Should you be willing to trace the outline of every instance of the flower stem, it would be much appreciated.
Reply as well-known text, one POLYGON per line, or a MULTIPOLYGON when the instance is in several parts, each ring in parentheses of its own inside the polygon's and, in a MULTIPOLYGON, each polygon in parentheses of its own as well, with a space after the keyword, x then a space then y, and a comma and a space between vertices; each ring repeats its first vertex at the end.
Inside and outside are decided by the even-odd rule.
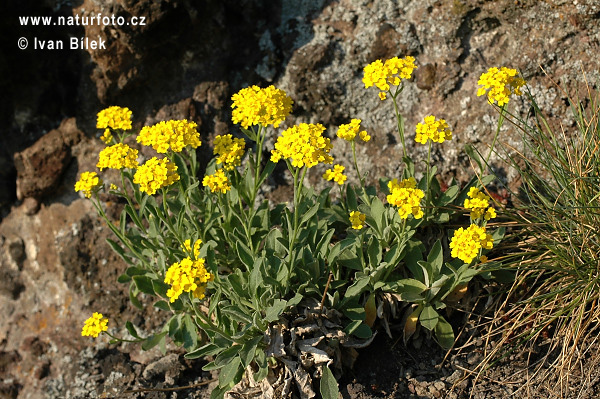
POLYGON ((427 220, 429 212, 430 192, 430 185, 431 175, 430 177, 431 169, 431 158, 432 142, 430 138, 428 141, 429 145, 428 146, 427 171, 426 180, 426 186, 425 209, 425 220, 427 220))
POLYGON ((394 109, 397 122, 397 126, 402 145, 403 152, 403 156, 406 157, 407 155, 406 147, 405 143, 404 124, 403 118, 399 111, 399 109, 396 98, 403 90, 403 86, 398 86, 395 93, 391 95, 394 106, 394 109))
POLYGON ((357 161, 356 152, 356 147, 354 139, 351 143, 353 158, 354 165, 359 179, 364 196, 363 199, 369 206, 370 208, 371 204, 371 201, 368 195, 367 195, 365 182, 363 177, 360 172, 357 161))
POLYGON ((500 113, 498 121, 497 127, 494 138, 487 156, 485 160, 485 165, 488 166, 488 163, 492 153, 494 150, 497 139, 499 135, 499 132, 503 123, 505 118, 506 108, 506 104, 504 104, 500 109, 500 113))

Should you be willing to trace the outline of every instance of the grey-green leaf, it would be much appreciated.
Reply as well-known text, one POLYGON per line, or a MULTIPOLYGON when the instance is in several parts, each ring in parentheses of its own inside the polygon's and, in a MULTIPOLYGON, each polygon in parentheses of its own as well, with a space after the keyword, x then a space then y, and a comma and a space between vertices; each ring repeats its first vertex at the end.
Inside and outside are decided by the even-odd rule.
POLYGON ((330 369, 326 366, 323 366, 323 371, 320 383, 320 391, 323 399, 338 399, 339 392, 338 388, 338 384, 330 369))

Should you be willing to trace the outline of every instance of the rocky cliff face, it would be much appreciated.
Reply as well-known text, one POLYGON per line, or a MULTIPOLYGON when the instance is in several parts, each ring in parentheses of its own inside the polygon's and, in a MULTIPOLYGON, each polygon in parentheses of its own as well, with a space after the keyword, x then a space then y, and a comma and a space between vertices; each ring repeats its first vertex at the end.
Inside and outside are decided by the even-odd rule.
MULTIPOLYGON (((0 225, 0 398, 86 398, 140 381, 168 384, 190 383, 202 376, 184 371, 193 366, 175 358, 161 359, 157 352, 142 354, 136 346, 111 347, 79 337, 82 323, 92 311, 103 311, 118 326, 130 319, 148 331, 162 322, 151 311, 141 314, 128 303, 126 287, 115 283, 124 266, 104 241, 110 234, 98 219, 90 203, 74 194, 72 187, 79 173, 94 168, 96 155, 102 146, 95 128, 95 114, 106 105, 122 105, 133 110, 136 127, 168 118, 189 118, 199 123, 203 141, 201 159, 211 158, 210 139, 230 130, 230 95, 248 84, 274 84, 288 92, 295 102, 291 124, 306 121, 322 123, 331 128, 328 136, 335 137, 335 126, 360 117, 374 140, 361 147, 359 162, 372 178, 398 176, 401 154, 390 101, 380 102, 375 91, 363 89, 362 68, 374 59, 413 55, 419 66, 414 79, 407 84, 399 106, 406 117, 409 151, 417 160, 425 151, 411 144, 415 124, 431 113, 446 119, 454 132, 454 140, 436 149, 433 157, 445 177, 455 176, 463 180, 472 169, 461 148, 470 143, 485 151, 494 134, 496 117, 491 107, 475 95, 479 75, 493 65, 520 68, 538 102, 569 134, 573 125, 567 117, 566 93, 584 92, 583 85, 600 83, 600 6, 595 0, 561 1, 475 1, 301 0, 256 1, 124 0, 44 1, 13 4, 3 16, 1 82, 4 97, 0 110, 4 122, 0 138, 0 203, 3 219, 0 225), (145 17, 145 26, 24 27, 17 24, 17 15, 87 16, 96 14, 145 17), (50 51, 15 49, 19 36, 59 38, 71 35, 104 38, 107 49, 50 51)), ((350 169, 349 146, 334 139, 334 157, 350 169)), ((520 136, 508 125, 501 131, 501 139, 518 148, 520 136)), ((285 196, 285 182, 274 180, 272 197, 285 196)), ((512 101, 513 111, 526 115, 525 101, 512 101)), ((119 204, 106 197, 106 207, 118 211, 119 204)), ((320 171, 314 171, 311 181, 320 186, 320 171)), ((508 170, 504 172, 508 182, 515 179, 508 170)))

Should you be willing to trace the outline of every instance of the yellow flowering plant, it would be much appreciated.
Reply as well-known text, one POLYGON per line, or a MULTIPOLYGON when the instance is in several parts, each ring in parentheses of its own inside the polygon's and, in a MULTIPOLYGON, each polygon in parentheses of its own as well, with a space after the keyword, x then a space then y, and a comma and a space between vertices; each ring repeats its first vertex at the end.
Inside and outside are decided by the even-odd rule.
MULTIPOLYGON (((131 302, 141 308, 140 293, 154 299, 154 306, 169 315, 162 330, 142 335, 129 321, 125 326, 131 338, 111 338, 141 343, 144 350, 158 345, 164 351, 167 338, 187 350, 186 358, 213 356, 204 370, 221 370, 218 385, 211 397, 220 398, 249 372, 257 382, 265 378, 271 367, 290 367, 273 348, 273 339, 291 325, 289 321, 303 313, 313 320, 329 317, 342 352, 350 338, 367 344, 373 339, 373 331, 379 324, 390 334, 391 315, 378 313, 392 293, 409 305, 404 332, 405 341, 423 329, 447 349, 454 343, 454 334, 442 311, 448 304, 447 298, 457 287, 466 285, 475 275, 492 270, 498 263, 479 261, 503 235, 501 228, 489 233, 487 224, 495 215, 494 207, 482 188, 492 180, 486 176, 474 177, 464 188, 454 181, 443 191, 436 176, 438 169, 430 166, 432 146, 453 139, 447 121, 428 115, 415 129, 417 143, 428 145, 427 170, 418 180, 413 160, 406 155, 404 121, 396 101, 416 65, 412 56, 377 62, 365 67, 364 86, 380 88, 380 98, 392 97, 403 150, 403 169, 400 176, 380 180, 380 190, 368 185, 356 161, 356 146, 372 139, 357 118, 337 128, 338 143, 350 142, 359 186, 348 183, 345 166, 333 163, 331 135, 322 123, 304 123, 280 128, 291 111, 293 102, 280 88, 251 86, 232 95, 232 121, 240 131, 216 137, 212 144, 214 157, 206 166, 197 163, 196 150, 202 143, 194 121, 164 121, 141 129, 133 144, 132 133, 113 135, 99 154, 98 169, 118 169, 121 181, 105 184, 95 172, 84 172, 74 188, 90 199, 117 239, 108 242, 129 266, 117 281, 128 283, 131 302), (284 164, 293 181, 293 196, 288 203, 272 204, 268 200, 256 201, 262 187, 278 163, 284 164), (110 219, 98 194, 103 191, 124 199, 125 205, 118 221, 110 219), (314 170, 325 170, 323 178, 333 183, 319 193, 307 187, 307 175, 314 170), (141 160, 139 146, 146 146, 158 156, 141 160), (264 157, 266 138, 271 134, 276 137, 268 158, 264 157), (460 215, 470 213, 470 224, 450 230, 448 225, 460 226, 460 215), (335 185, 340 189, 340 199, 334 202, 329 193, 335 185)), ((336 390, 331 368, 342 363, 336 362, 313 362, 328 393, 336 390)), ((86 330, 86 335, 99 334, 106 325, 95 321, 86 330)))

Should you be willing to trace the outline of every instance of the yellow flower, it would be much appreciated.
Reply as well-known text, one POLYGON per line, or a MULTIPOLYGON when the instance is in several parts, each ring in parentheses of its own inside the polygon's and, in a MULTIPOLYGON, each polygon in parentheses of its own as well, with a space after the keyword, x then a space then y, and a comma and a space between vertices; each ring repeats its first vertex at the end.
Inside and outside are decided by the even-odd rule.
POLYGON ((223 136, 219 135, 216 136, 213 143, 214 147, 213 153, 218 156, 216 160, 217 164, 223 164, 226 170, 231 170, 235 167, 241 165, 241 158, 244 154, 245 150, 245 143, 244 139, 238 138, 233 138, 232 134, 228 134, 223 136))
POLYGON ((164 282, 171 285, 167 292, 167 296, 170 298, 170 302, 175 302, 183 292, 191 292, 194 298, 203 299, 205 296, 206 283, 213 280, 214 276, 205 269, 205 259, 192 260, 191 258, 187 257, 180 262, 172 264, 167 271, 165 277, 164 282))
POLYGON ((359 119, 352 119, 349 124, 344 124, 340 125, 337 134, 338 137, 350 142, 354 140, 358 134, 361 139, 366 142, 370 140, 370 137, 366 131, 360 131, 359 133, 361 120, 359 119))
POLYGON ((114 184, 110 184, 110 189, 112 190, 116 190, 119 188, 114 184))
POLYGON ((406 219, 412 214, 415 219, 419 219, 423 217, 423 212, 420 206, 420 201, 424 196, 424 192, 416 187, 416 182, 414 178, 410 177, 399 182, 396 178, 389 182, 388 186, 390 193, 387 197, 388 204, 398 207, 398 213, 402 219, 406 219))
POLYGON ((137 168, 139 164, 137 163, 138 150, 134 149, 123 143, 119 143, 105 148, 99 153, 99 160, 96 166, 101 170, 105 168, 117 169, 128 168, 137 168))
POLYGON ((112 128, 110 129, 128 130, 132 129, 132 124, 131 120, 132 112, 126 107, 112 106, 101 111, 97 115, 97 128, 101 129, 112 128))
POLYGON ((464 203, 464 207, 471 210, 470 215, 471 219, 474 220, 482 217, 483 216, 485 220, 489 220, 496 217, 496 213, 494 208, 490 207, 490 197, 481 192, 480 190, 475 187, 471 187, 468 193, 469 198, 465 199, 464 203))
MULTIPOLYGON (((193 250, 194 258, 198 258, 200 251, 200 247, 202 243, 202 239, 199 239, 194 242, 193 250)), ((186 239, 181 247, 184 250, 190 253, 192 252, 191 241, 191 239, 186 239)))
POLYGON ((272 124, 276 129, 291 112, 293 102, 284 91, 276 88, 272 86, 262 89, 254 85, 243 89, 232 96, 233 103, 232 120, 234 124, 239 124, 246 129, 252 125, 261 125, 265 127, 272 124))
POLYGON ((517 76, 517 70, 504 67, 499 68, 493 67, 479 77, 478 85, 483 86, 478 88, 477 95, 480 96, 487 94, 489 103, 497 102, 499 107, 509 103, 509 96, 513 93, 518 96, 522 95, 521 87, 525 85, 525 80, 517 76))
POLYGON ((451 256, 459 259, 466 263, 470 263, 478 254, 480 249, 492 249, 493 245, 493 240, 491 235, 487 233, 485 227, 480 227, 472 223, 467 229, 461 228, 455 231, 449 246, 451 249, 451 256))
POLYGON ((366 217, 366 215, 358 211, 354 211, 350 212, 349 217, 353 229, 359 230, 363 228, 365 223, 366 217))
POLYGON ((203 186, 208 186, 212 192, 220 192, 223 194, 227 193, 231 188, 231 184, 228 178, 222 169, 218 169, 214 174, 205 176, 202 182, 203 186))
POLYGON ((333 163, 333 158, 328 154, 332 147, 330 139, 322 136, 325 128, 322 124, 310 124, 302 123, 302 124, 294 126, 282 132, 275 144, 275 148, 272 152, 271 161, 276 163, 282 158, 291 160, 292 166, 300 168, 304 166, 308 168, 312 167, 318 164, 319 162, 329 164, 333 163))
POLYGON ((94 312, 92 316, 86 320, 84 326, 83 325, 81 336, 88 336, 96 338, 101 333, 108 330, 107 323, 108 325, 108 319, 104 317, 101 313, 94 312))
POLYGON ((435 116, 431 115, 424 118, 424 123, 418 123, 416 127, 416 132, 415 141, 421 144, 426 144, 428 140, 439 143, 442 143, 446 140, 452 140, 452 133, 450 130, 448 125, 444 119, 438 119, 437 121, 435 116))
POLYGON ((105 144, 110 145, 113 140, 113 138, 112 134, 108 128, 106 128, 103 134, 100 138, 105 144))
POLYGON ((77 181, 74 188, 76 192, 83 191, 86 198, 90 198, 92 194, 93 190, 102 184, 102 180, 98 177, 96 172, 83 172, 80 177, 80 181, 77 181))
POLYGON ((339 184, 339 185, 343 185, 347 178, 343 173, 345 169, 345 167, 341 165, 334 165, 333 169, 329 169, 324 173, 323 178, 324 178, 328 181, 332 180, 339 184))
POLYGON ((185 120, 176 120, 162 121, 152 126, 145 126, 140 132, 137 138, 137 142, 147 146, 150 146, 159 153, 166 153, 169 149, 175 152, 181 152, 185 146, 189 146, 195 148, 199 147, 201 143, 197 129, 197 124, 194 122, 189 122, 185 120))
POLYGON ((390 90, 390 85, 396 86, 400 85, 403 79, 410 79, 413 71, 417 67, 414 63, 414 57, 408 56, 401 59, 397 57, 386 60, 384 64, 380 59, 364 67, 364 74, 363 81, 366 89, 374 85, 381 90, 379 96, 381 100, 385 100, 386 96, 386 92, 390 90))
POLYGON ((147 161, 136 170, 133 180, 134 183, 140 186, 139 190, 148 194, 151 195, 155 194, 158 189, 169 186, 180 179, 180 177, 177 172, 177 166, 165 158, 159 160, 155 156, 147 161))

